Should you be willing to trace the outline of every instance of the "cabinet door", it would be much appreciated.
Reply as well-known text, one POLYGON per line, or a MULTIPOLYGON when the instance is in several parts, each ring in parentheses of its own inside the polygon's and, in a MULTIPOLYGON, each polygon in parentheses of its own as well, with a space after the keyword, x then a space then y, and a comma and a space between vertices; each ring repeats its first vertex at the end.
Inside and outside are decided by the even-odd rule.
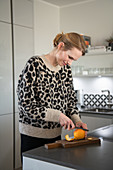
POLYGON ((14 50, 15 56, 15 104, 16 104, 15 108, 16 112, 18 112, 17 97, 16 91, 18 79, 19 79, 19 76, 26 63, 29 58, 33 56, 33 30, 31 29, 19 26, 14 26, 14 30, 15 44, 14 50))
POLYGON ((5 21, 11 23, 10 10, 10 0, 0 0, 0 19, 1 21, 5 21))
POLYGON ((33 44, 34 46, 33 39, 33 0, 14 0, 13 3, 14 24, 14 52, 15 70, 15 168, 19 168, 21 166, 20 151, 20 132, 19 134, 18 112, 17 93, 16 95, 17 84, 19 77, 20 74, 26 63, 29 58, 33 56, 34 52, 33 44))
POLYGON ((18 121, 18 103, 16 91, 17 87, 17 83, 19 78, 19 75, 24 67, 28 59, 32 56, 33 56, 33 30, 31 29, 19 26, 14 26, 15 48, 14 47, 15 55, 15 112, 16 110, 15 117, 15 133, 15 164, 16 168, 20 167, 21 163, 20 156, 20 136, 18 128, 19 128, 18 121))
MULTIPOLYGON (((67 167, 64 165, 64 166, 47 162, 45 161, 41 161, 36 159, 32 159, 27 157, 23 157, 24 160, 22 161, 24 162, 23 165, 23 169, 26 170, 32 170, 30 169, 37 170, 78 170, 74 168, 75 169, 67 167)), ((65 154, 64 156, 66 156, 65 154)))
POLYGON ((81 116, 82 121, 87 124, 89 130, 91 131, 101 127, 109 125, 113 123, 113 119, 108 118, 104 118, 100 117, 102 118, 98 117, 93 117, 85 116, 81 116))
POLYGON ((33 28, 33 0, 14 0, 13 3, 13 8, 14 20, 14 24, 20 25, 33 28))
POLYGON ((6 114, 8 115, 4 115, 0 116, 0 170, 13 170, 13 115, 11 114, 6 114))
POLYGON ((12 105, 13 101, 12 92, 12 55, 11 38, 11 25, 9 24, 4 23, 0 22, 0 115, 5 114, 12 113, 12 105))
POLYGON ((15 167, 16 169, 20 167, 21 167, 21 151, 20 153, 21 143, 19 129, 19 113, 15 113, 15 167))

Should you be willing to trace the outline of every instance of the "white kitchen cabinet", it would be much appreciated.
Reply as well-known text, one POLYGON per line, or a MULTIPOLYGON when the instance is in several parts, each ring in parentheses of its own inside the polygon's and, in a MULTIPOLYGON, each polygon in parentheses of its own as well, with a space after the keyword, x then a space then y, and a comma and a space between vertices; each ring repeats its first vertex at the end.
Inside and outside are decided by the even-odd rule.
POLYGON ((81 118, 83 122, 87 124, 89 131, 91 131, 101 127, 109 125, 113 123, 113 118, 109 118, 99 117, 87 116, 83 116, 82 114, 81 118))
POLYGON ((20 135, 19 130, 18 115, 19 117, 18 108, 18 103, 16 90, 17 88, 17 82, 19 78, 19 75, 24 67, 28 59, 32 56, 33 56, 33 30, 29 28, 25 27, 23 27, 15 25, 14 28, 15 45, 14 47, 15 55, 15 167, 17 168, 21 166, 20 151, 20 135))
POLYGON ((12 56, 11 35, 11 25, 6 23, 0 22, 0 115, 5 114, 12 113, 13 98, 12 94, 12 56), (6 106, 7 103, 7 108, 6 106))
POLYGON ((10 4, 10 0, 0 0, 0 170, 13 170, 13 143, 13 113, 12 115, 13 109, 13 98, 12 79, 12 54, 11 27, 11 19, 10 4))
POLYGON ((19 78, 19 76, 25 65, 28 59, 33 56, 34 52, 33 45, 33 30, 26 27, 14 26, 14 30, 15 44, 14 48, 15 54, 15 111, 18 112, 17 97, 16 91, 17 87, 17 82, 19 78))
POLYGON ((14 20, 14 24, 24 26, 33 28, 33 0, 13 0, 13 4, 14 20))
POLYGON ((21 166, 20 153, 20 136, 18 127, 18 116, 17 101, 17 97, 15 93, 15 97, 14 99, 13 96, 13 76, 12 78, 13 72, 13 66, 15 70, 14 74, 15 86, 15 92, 16 90, 18 76, 22 70, 25 65, 26 62, 33 54, 34 49, 33 48, 34 43, 33 42, 33 0, 12 0, 13 4, 13 14, 14 24, 13 26, 14 30, 14 35, 12 38, 11 21, 11 1, 9 0, 0 0, 0 170, 13 170, 14 168, 18 168, 21 166), (12 39, 14 36, 14 45, 12 49, 12 39), (15 114, 15 121, 13 118, 13 114, 15 114), (12 51, 14 48, 14 56, 12 56, 13 52, 12 51), (13 161, 15 161, 15 167, 13 167, 14 163, 13 161), (13 58, 14 60, 14 67, 13 64, 13 58), (15 103, 12 101, 15 99, 15 103), (16 106, 13 105, 15 104, 16 102, 16 106), (14 141, 14 137, 15 139, 15 144, 14 141), (15 130, 15 135, 14 133, 15 130), (15 150, 15 155, 14 153, 15 150))
POLYGON ((0 118, 0 170, 13 170, 13 114, 9 114, 5 115, 1 115, 0 118))
POLYGON ((0 21, 3 21, 11 23, 11 17, 10 14, 11 16, 10 11, 10 0, 0 0, 0 21))
POLYGON ((14 61, 15 61, 14 65, 15 71, 15 167, 16 169, 20 167, 21 167, 20 147, 20 139, 19 126, 19 122, 18 117, 19 119, 17 94, 16 92, 17 86, 17 82, 19 78, 19 76, 26 63, 29 58, 33 56, 34 52, 34 49, 33 44, 34 46, 33 39, 33 0, 13 0, 14 21, 14 61))
POLYGON ((21 143, 19 129, 19 113, 15 113, 15 168, 21 167, 21 148, 20 150, 21 146, 21 143))
POLYGON ((30 169, 35 170, 54 170, 52 169, 57 170, 76 170, 76 169, 65 167, 67 166, 62 166, 57 164, 51 163, 44 161, 39 160, 26 157, 23 157, 23 163, 24 161, 23 166, 23 170, 32 170, 30 169))

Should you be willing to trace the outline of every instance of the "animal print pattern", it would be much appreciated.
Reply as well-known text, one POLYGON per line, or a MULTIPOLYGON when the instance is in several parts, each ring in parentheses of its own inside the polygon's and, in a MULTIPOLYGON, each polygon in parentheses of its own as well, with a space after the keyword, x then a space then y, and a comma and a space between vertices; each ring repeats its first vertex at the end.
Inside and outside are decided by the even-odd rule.
POLYGON ((69 65, 62 67, 56 72, 49 69, 46 65, 41 57, 37 56, 33 57, 31 57, 28 61, 19 78, 17 90, 18 97, 19 115, 19 122, 20 122, 27 125, 32 125, 30 126, 46 129, 50 129, 59 128, 60 126, 59 122, 54 120, 54 122, 45 120, 48 109, 52 109, 57 110, 63 113, 69 117, 70 117, 74 114, 78 114, 78 110, 76 106, 77 101, 73 87, 72 76, 71 69, 69 65))

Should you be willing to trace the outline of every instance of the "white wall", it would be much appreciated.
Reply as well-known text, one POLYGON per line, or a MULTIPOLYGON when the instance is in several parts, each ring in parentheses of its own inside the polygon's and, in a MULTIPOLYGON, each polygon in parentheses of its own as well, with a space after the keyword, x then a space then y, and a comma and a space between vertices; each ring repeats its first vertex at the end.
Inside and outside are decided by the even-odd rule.
POLYGON ((92 44, 93 45, 105 45, 105 39, 110 37, 112 33, 113 36, 113 0, 93 0, 86 3, 83 3, 63 8, 60 9, 60 30, 66 32, 75 31, 73 32, 83 33, 83 34, 91 36, 92 44))
POLYGON ((50 52, 52 49, 52 45, 54 37, 58 34, 59 30, 59 8, 55 6, 49 5, 47 3, 41 2, 37 0, 35 0, 34 3, 34 34, 35 54, 38 55, 44 54, 50 52))
MULTIPOLYGON (((74 85, 74 89, 79 90, 77 89, 81 89, 82 90, 83 88, 83 93, 86 94, 102 94, 101 90, 108 90, 108 88, 113 96, 113 77, 99 77, 101 78, 95 77, 85 77, 83 78, 77 77, 73 79, 74 85)), ((106 92, 105 94, 107 94, 106 92)))
MULTIPOLYGON (((72 31, 85 34, 86 35, 91 36, 91 39, 92 45, 107 45, 106 41, 105 40, 110 37, 113 33, 113 0, 92 0, 92 1, 81 3, 76 4, 76 5, 65 7, 60 9, 60 30, 66 32, 70 32, 72 31)), ((113 77, 104 77, 100 78, 96 77, 89 77, 84 78, 82 77, 80 78, 74 78, 74 83, 75 89, 83 89, 85 94, 86 93, 101 93, 102 88, 103 89, 109 89, 113 94, 113 77)), ((103 55, 83 56, 74 64, 84 66, 87 68, 92 68, 101 67, 99 68, 108 67, 113 67, 113 54, 109 55, 103 55)))

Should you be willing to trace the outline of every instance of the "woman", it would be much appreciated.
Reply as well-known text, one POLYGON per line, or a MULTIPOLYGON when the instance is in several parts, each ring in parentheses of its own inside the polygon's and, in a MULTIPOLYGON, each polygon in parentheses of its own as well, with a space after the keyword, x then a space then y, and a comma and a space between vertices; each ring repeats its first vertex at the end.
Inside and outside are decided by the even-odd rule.
POLYGON ((69 33, 63 34, 63 33, 57 35, 53 41, 54 49, 49 53, 45 55, 41 56, 36 56, 29 59, 19 78, 17 92, 18 96, 19 114, 19 128, 21 135, 21 152, 23 152, 43 145, 46 143, 54 142, 57 140, 61 139, 61 128, 63 127, 69 130, 73 129, 77 126, 87 128, 87 125, 81 121, 76 104, 77 101, 73 87, 72 75, 70 66, 74 60, 75 61, 81 56, 85 54, 85 44, 83 38, 79 34, 75 33, 69 33))

